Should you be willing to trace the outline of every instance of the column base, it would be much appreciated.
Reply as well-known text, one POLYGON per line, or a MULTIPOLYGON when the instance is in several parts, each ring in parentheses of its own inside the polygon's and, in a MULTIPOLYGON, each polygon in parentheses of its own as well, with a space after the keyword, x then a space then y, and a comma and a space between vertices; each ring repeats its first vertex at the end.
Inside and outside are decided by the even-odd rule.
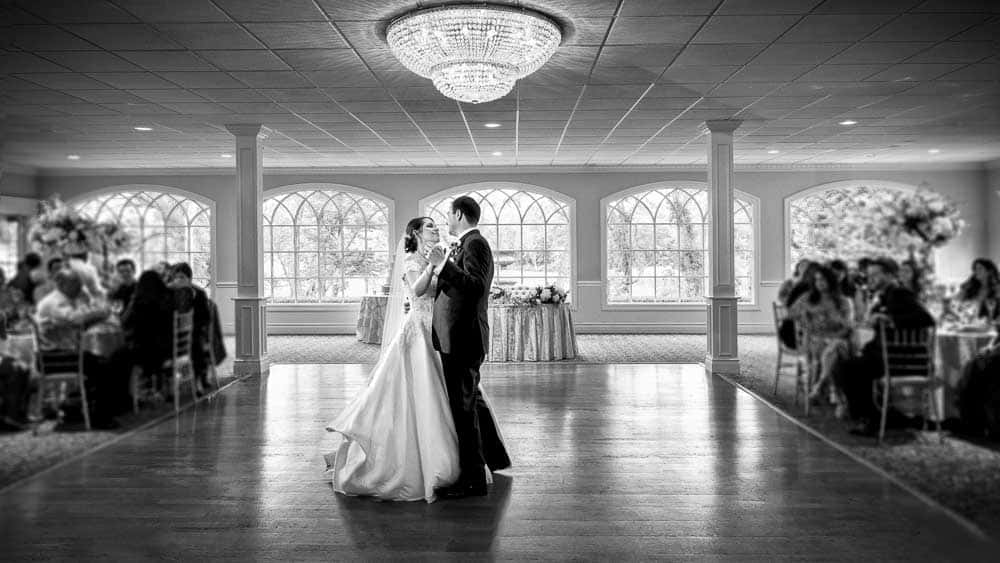
POLYGON ((234 375, 238 378, 251 377, 265 375, 269 372, 270 362, 267 357, 258 359, 235 359, 233 365, 234 375))
POLYGON ((732 375, 738 375, 740 371, 739 359, 724 359, 714 358, 711 356, 706 356, 705 363, 705 368, 706 372, 711 374, 732 375))

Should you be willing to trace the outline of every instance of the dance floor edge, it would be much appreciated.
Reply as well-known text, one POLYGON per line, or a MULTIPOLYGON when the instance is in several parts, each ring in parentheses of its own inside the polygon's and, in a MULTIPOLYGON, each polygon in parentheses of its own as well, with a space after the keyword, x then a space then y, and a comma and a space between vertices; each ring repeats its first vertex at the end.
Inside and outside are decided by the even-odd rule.
POLYGON ((333 494, 321 457, 334 449, 338 438, 323 428, 365 383, 369 365, 275 365, 266 378, 245 380, 174 418, 29 480, 0 494, 0 552, 7 561, 33 559, 147 559, 336 560, 366 558, 526 559, 531 558, 604 560, 614 558, 769 560, 981 560, 998 547, 973 535, 949 517, 781 416, 767 405, 721 378, 706 375, 702 366, 677 364, 490 364, 484 367, 484 385, 494 404, 515 466, 497 475, 489 497, 424 503, 388 503, 333 494))

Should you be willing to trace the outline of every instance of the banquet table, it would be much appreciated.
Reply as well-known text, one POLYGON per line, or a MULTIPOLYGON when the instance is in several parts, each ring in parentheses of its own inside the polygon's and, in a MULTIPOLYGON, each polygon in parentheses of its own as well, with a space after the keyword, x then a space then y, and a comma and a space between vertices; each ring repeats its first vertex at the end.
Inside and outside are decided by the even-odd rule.
POLYGON ((491 305, 488 310, 490 330, 490 348, 487 361, 501 362, 518 361, 545 361, 575 359, 577 351, 576 336, 570 307, 559 304, 542 304, 538 305, 491 305))
POLYGON ((388 300, 388 295, 371 295, 362 297, 356 330, 357 341, 373 344, 379 344, 380 345, 388 300))
POLYGON ((937 332, 935 358, 935 369, 937 377, 944 382, 935 393, 935 399, 938 413, 942 413, 944 419, 960 417, 957 403, 959 386, 961 382, 962 368, 974 357, 979 350, 989 345, 995 336, 994 332, 985 330, 971 331, 964 331, 941 329, 937 332))

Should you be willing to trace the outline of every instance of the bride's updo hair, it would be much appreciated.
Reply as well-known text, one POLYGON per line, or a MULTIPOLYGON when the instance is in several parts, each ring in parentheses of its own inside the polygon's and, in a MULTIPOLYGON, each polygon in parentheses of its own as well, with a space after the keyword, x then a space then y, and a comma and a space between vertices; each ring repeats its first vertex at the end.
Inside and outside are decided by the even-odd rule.
POLYGON ((410 220, 405 228, 403 251, 407 253, 415 253, 418 247, 418 241, 416 232, 421 230, 426 220, 431 219, 428 217, 417 217, 410 220))

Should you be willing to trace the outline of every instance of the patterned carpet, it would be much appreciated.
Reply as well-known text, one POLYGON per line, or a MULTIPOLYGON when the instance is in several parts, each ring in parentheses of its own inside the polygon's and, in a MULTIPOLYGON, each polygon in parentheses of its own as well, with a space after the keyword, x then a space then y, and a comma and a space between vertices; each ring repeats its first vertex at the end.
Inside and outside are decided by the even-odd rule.
MULTIPOLYGON (((599 364, 622 363, 700 363, 704 361, 706 350, 706 335, 604 335, 586 334, 578 336, 578 357, 574 362, 599 364)), ((310 364, 351 363, 372 364, 377 360, 379 346, 359 342, 351 335, 293 336, 275 336, 268 337, 269 357, 272 364, 310 364)), ((756 359, 768 353, 774 342, 773 336, 740 336, 739 344, 741 355, 748 354, 756 359)), ((233 350, 233 340, 227 339, 228 349, 233 350)))

